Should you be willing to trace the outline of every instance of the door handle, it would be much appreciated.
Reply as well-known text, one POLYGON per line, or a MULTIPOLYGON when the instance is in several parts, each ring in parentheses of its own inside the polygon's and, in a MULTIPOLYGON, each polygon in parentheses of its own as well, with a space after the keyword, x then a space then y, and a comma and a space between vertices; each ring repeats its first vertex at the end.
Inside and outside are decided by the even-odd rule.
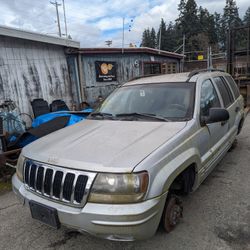
POLYGON ((221 121, 221 126, 224 126, 227 122, 228 121, 223 121, 222 123, 221 121))
POLYGON ((236 107, 235 110, 236 113, 239 112, 240 108, 238 107, 236 107))

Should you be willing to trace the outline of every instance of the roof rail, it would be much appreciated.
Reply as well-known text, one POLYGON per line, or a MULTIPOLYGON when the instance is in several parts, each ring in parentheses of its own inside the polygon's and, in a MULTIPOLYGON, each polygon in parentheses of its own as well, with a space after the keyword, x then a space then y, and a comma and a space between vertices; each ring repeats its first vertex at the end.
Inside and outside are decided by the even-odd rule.
POLYGON ((194 70, 189 73, 188 78, 186 81, 186 82, 190 82, 188 81, 195 75, 200 74, 198 73, 209 72, 226 72, 223 70, 212 68, 208 68, 210 69, 204 69, 194 70))
POLYGON ((158 73, 160 74, 150 74, 137 76, 132 78, 127 81, 128 82, 134 81, 135 80, 143 78, 152 77, 161 75, 163 74, 158 73))

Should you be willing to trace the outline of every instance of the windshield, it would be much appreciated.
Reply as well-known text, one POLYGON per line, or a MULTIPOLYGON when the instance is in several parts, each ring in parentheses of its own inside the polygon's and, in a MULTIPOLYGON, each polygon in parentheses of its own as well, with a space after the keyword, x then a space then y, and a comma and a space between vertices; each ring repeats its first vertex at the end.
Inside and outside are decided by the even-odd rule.
POLYGON ((171 121, 192 119, 194 100, 194 83, 158 83, 156 84, 145 84, 124 86, 114 91, 103 103, 93 115, 102 116, 102 118, 107 117, 112 117, 118 119, 123 119, 126 117, 133 116, 139 119, 144 119, 155 118, 159 120, 171 121))

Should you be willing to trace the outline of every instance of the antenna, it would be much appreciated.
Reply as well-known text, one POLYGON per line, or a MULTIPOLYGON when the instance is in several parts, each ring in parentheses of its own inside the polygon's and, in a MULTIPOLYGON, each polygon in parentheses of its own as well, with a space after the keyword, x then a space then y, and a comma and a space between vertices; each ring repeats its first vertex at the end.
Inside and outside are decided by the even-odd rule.
MULTIPOLYGON (((122 21, 123 19, 122 26, 122 55, 124 52, 124 47, 125 43, 124 45, 125 35, 125 17, 123 17, 122 21)), ((128 27, 128 31, 131 32, 132 26, 132 24, 134 20, 132 19, 131 18, 130 23, 128 27)))
POLYGON ((109 40, 105 41, 105 43, 109 48, 111 44, 112 46, 112 40, 109 40))

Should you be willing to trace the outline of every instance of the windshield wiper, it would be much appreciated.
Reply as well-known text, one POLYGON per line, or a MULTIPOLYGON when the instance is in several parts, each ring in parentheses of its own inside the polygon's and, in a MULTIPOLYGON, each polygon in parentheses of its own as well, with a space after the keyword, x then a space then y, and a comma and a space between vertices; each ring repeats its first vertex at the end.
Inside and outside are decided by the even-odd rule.
POLYGON ((134 112, 132 113, 124 113, 116 114, 115 116, 116 118, 123 117, 131 116, 134 117, 132 116, 136 117, 149 118, 158 120, 165 121, 169 122, 170 120, 162 116, 156 115, 157 114, 141 113, 134 112))
POLYGON ((90 114, 89 117, 94 117, 99 116, 103 118, 108 118, 106 117, 110 118, 113 118, 113 115, 110 113, 98 112, 94 112, 90 114))

